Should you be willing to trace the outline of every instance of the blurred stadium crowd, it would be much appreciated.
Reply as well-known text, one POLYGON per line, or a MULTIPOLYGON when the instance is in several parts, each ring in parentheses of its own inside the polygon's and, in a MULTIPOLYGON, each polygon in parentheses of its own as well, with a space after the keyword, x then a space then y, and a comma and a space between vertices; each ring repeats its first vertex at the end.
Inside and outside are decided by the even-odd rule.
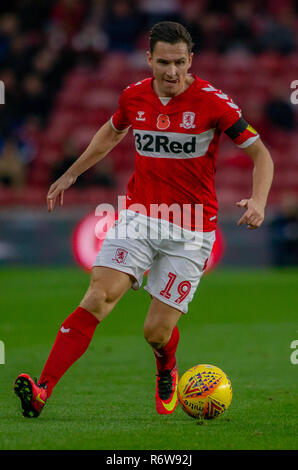
MULTIPOLYGON (((0 4, 0 78, 5 84, 5 104, 0 106, 0 205, 16 203, 43 204, 48 185, 63 172, 88 144, 95 132, 115 111, 121 90, 128 84, 151 75, 143 53, 148 49, 148 31, 154 23, 164 20, 178 21, 188 27, 195 43, 195 56, 192 71, 230 95, 243 110, 244 117, 259 131, 272 153, 275 162, 276 176, 269 202, 274 206, 281 206, 284 195, 298 194, 297 107, 290 102, 291 82, 298 78, 298 60, 297 37, 298 16, 297 5, 293 0, 226 1, 222 0, 30 0, 2 0, 0 4)), ((82 202, 82 188, 85 201, 96 204, 101 200, 111 199, 111 193, 124 194, 127 177, 134 165, 133 141, 130 135, 102 163, 82 176, 66 198, 66 204, 82 202)), ((217 186, 221 207, 228 208, 240 196, 245 197, 251 183, 251 162, 224 136, 218 166, 217 186)))

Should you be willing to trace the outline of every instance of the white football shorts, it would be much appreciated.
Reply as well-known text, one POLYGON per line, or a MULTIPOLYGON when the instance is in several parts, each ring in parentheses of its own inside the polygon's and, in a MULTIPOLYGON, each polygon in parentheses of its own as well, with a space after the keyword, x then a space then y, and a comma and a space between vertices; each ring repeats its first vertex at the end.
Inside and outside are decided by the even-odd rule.
POLYGON ((130 275, 135 279, 132 288, 136 290, 141 287, 145 273, 147 273, 147 283, 144 289, 152 296, 184 313, 188 312, 188 306, 197 288, 211 253, 215 237, 215 231, 209 232, 192 232, 181 228, 164 220, 148 217, 129 210, 125 210, 120 213, 119 218, 108 231, 106 237, 93 265, 112 268, 130 275))

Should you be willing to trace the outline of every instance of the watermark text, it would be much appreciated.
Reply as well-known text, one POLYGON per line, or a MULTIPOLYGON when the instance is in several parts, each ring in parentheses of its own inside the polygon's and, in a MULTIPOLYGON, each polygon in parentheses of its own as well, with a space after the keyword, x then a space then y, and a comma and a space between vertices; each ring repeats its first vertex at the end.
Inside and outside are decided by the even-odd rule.
POLYGON ((0 340, 0 365, 3 364, 5 364, 5 347, 4 342, 0 340))
POLYGON ((290 360, 293 365, 297 365, 298 363, 298 340, 293 340, 291 343, 290 348, 295 350, 291 353, 290 357, 290 360))
POLYGON ((0 80, 0 104, 5 104, 5 89, 4 82, 0 80))
POLYGON ((291 83, 290 88, 295 90, 291 93, 290 99, 291 103, 295 105, 298 104, 298 80, 293 80, 291 83))
POLYGON ((96 207, 95 214, 99 219, 95 227, 95 234, 98 239, 104 240, 106 237, 110 239, 131 239, 174 240, 182 240, 187 243, 196 242, 202 237, 203 227, 203 204, 184 204, 180 205, 176 203, 170 205, 164 204, 152 204, 147 208, 142 204, 136 203, 130 204, 128 208, 126 206, 126 200, 124 196, 118 196, 118 211, 119 217, 116 221, 116 212, 114 208, 111 204, 101 204, 96 207))

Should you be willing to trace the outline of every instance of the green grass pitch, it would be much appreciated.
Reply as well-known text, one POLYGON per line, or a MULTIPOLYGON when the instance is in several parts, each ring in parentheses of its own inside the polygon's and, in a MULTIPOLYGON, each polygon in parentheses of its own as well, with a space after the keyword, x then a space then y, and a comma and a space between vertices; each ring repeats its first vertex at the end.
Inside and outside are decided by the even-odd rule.
POLYGON ((0 449, 78 449, 153 450, 238 449, 297 449, 297 390, 298 366, 291 363, 291 342, 298 339, 298 270, 266 271, 248 271, 218 270, 203 278, 187 315, 179 321, 181 337, 177 355, 180 374, 190 367, 199 363, 210 363, 222 368, 230 377, 233 388, 232 406, 221 416, 200 426, 178 407, 172 416, 158 416, 154 406, 155 381, 155 364, 151 350, 143 338, 143 323, 150 299, 146 291, 128 292, 112 313, 97 329, 88 351, 62 378, 39 418, 28 420, 21 416, 19 402, 13 392, 13 383, 18 373, 25 372, 38 377, 61 323, 76 307, 88 285, 89 276, 78 269, 1 269, 0 271, 1 301, 0 339, 5 343, 6 364, 0 366, 0 449))

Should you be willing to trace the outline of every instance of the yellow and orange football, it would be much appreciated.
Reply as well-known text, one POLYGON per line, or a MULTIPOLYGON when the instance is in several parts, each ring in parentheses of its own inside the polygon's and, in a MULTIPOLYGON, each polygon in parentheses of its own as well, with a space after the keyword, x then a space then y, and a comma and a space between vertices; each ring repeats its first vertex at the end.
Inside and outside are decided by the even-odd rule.
POLYGON ((179 402, 183 410, 191 417, 196 418, 212 419, 222 414, 230 406, 232 398, 232 388, 231 383, 227 375, 219 368, 213 365, 205 364, 199 364, 186 371, 180 378, 178 386, 178 396, 179 402))

